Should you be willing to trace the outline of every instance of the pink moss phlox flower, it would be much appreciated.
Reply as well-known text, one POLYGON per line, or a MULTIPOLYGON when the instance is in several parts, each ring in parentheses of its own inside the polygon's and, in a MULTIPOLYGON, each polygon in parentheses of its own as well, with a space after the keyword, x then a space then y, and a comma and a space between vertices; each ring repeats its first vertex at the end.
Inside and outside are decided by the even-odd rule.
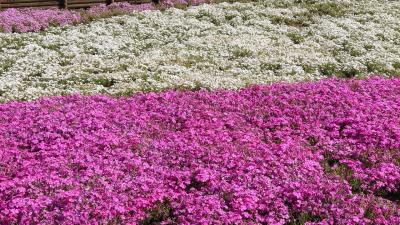
POLYGON ((302 218, 309 224, 400 224, 399 194, 400 185, 400 79, 371 78, 366 80, 345 80, 333 79, 295 84, 278 84, 246 88, 239 91, 169 91, 162 93, 137 94, 131 97, 118 99, 102 96, 75 96, 46 98, 31 102, 11 102, 0 105, 0 224, 20 223, 61 224, 107 224, 135 224, 145 221, 158 221, 163 224, 283 224, 302 218))
POLYGON ((79 22, 81 19, 80 13, 72 11, 56 9, 18 9, 10 8, 0 12, 0 30, 3 30, 5 32, 33 32, 42 30, 50 26, 65 26, 65 25, 79 22))

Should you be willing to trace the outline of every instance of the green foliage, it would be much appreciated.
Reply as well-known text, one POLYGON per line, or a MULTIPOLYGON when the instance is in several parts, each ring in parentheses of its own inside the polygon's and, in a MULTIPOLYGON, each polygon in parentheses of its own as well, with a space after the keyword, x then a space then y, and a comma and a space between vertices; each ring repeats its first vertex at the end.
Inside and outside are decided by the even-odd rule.
POLYGON ((240 58, 251 57, 253 54, 251 50, 239 47, 237 48, 235 48, 232 52, 233 58, 240 58))
POLYGON ((375 217, 372 210, 372 206, 370 205, 371 206, 367 207, 364 213, 364 217, 368 219, 373 219, 375 217))
POLYGON ((326 174, 330 174, 338 176, 347 181, 351 187, 353 193, 360 193, 362 192, 361 185, 361 181, 357 179, 353 178, 353 171, 346 165, 341 163, 337 160, 326 154, 325 156, 325 160, 322 161, 321 164, 326 174))
POLYGON ((104 86, 105 87, 109 87, 113 86, 116 82, 116 80, 112 78, 101 77, 97 77, 99 78, 94 79, 94 83, 100 85, 104 86))
POLYGON ((327 63, 323 65, 322 65, 320 69, 321 73, 326 76, 331 76, 335 75, 336 69, 336 68, 335 64, 331 63, 327 63))
POLYGON ((400 68, 400 61, 398 62, 393 63, 393 67, 397 70, 399 70, 400 68))
POLYGON ((338 71, 337 70, 337 74, 339 77, 346 78, 353 78, 360 74, 361 72, 354 68, 348 68, 350 69, 345 69, 338 71))
POLYGON ((378 197, 384 198, 391 201, 398 202, 400 203, 400 191, 390 192, 386 191, 382 189, 377 190, 374 194, 376 195, 374 196, 380 196, 378 197))
POLYGON ((293 33, 288 33, 287 36, 291 39, 294 44, 300 44, 303 40, 304 42, 304 39, 302 35, 301 34, 292 32, 293 33))
POLYGON ((301 66, 306 73, 314 73, 316 69, 317 68, 312 67, 311 65, 303 64, 301 66))
POLYGON ((177 224, 176 219, 173 214, 173 209, 169 200, 165 198, 162 202, 158 201, 153 209, 149 210, 147 213, 147 217, 141 221, 140 220, 139 225, 157 225, 162 223, 163 222, 168 222, 168 224, 177 224))
POLYGON ((346 11, 346 6, 339 3, 333 2, 323 2, 321 3, 317 2, 319 3, 307 4, 306 6, 312 14, 320 15, 321 16, 328 15, 334 17, 342 17, 345 15, 346 11))
POLYGON ((277 71, 281 69, 282 69, 282 65, 281 64, 267 63, 263 63, 261 64, 261 68, 264 72, 264 70, 277 71))
POLYGON ((381 64, 383 63, 375 62, 367 62, 366 64, 368 72, 373 72, 377 73, 385 71, 386 69, 385 65, 381 64))
POLYGON ((289 222, 288 222, 284 225, 304 225, 308 222, 317 222, 321 221, 321 218, 317 216, 312 215, 312 214, 307 212, 303 213, 295 213, 291 212, 289 222))
POLYGON ((294 15, 292 16, 294 17, 280 16, 269 16, 269 18, 273 24, 279 24, 296 27, 307 27, 311 24, 313 23, 311 14, 306 12, 301 12, 303 13, 298 13, 294 15))
POLYGON ((374 45, 370 44, 366 44, 364 47, 365 49, 369 51, 369 50, 373 50, 375 48, 374 45))
POLYGON ((2 74, 2 71, 6 71, 14 65, 15 61, 10 59, 6 60, 0 61, 0 74, 2 74))

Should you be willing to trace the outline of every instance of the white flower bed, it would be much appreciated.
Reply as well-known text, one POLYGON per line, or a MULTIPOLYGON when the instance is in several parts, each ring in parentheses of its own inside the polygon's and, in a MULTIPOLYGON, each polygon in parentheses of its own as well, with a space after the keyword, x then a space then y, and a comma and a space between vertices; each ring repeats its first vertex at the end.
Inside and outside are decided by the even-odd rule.
POLYGON ((400 1, 376 1, 368 0, 356 1, 320 1, 316 4, 306 3, 294 3, 296 0, 267 0, 256 3, 245 3, 204 5, 186 10, 170 9, 164 12, 153 11, 109 18, 88 24, 63 28, 52 28, 42 33, 10 34, 0 33, 0 101, 17 100, 30 100, 43 96, 69 94, 77 92, 85 94, 104 93, 114 95, 125 95, 140 91, 155 91, 171 88, 187 88, 192 89, 203 88, 215 89, 220 88, 237 89, 250 84, 263 84, 278 81, 290 81, 313 80, 336 74, 342 76, 380 74, 389 76, 400 74, 400 1))

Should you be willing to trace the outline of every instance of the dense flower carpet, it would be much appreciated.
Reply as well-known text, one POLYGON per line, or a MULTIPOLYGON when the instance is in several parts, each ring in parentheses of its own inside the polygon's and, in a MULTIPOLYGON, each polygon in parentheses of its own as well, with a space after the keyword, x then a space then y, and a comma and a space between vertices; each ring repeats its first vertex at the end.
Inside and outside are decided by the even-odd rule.
POLYGON ((0 33, 0 182, 0 224, 232 224, 333 225, 337 224, 386 225, 400 224, 400 2, 367 0, 356 1, 338 0, 309 1, 287 0, 269 0, 200 4, 208 1, 189 1, 181 0, 135 6, 127 4, 101 5, 83 11, 16 9, 0 11, 0 25, 5 32, 0 33))
POLYGON ((338 4, 299 4, 294 1, 272 0, 253 3, 217 4, 205 4, 185 10, 171 8, 164 11, 152 10, 97 20, 90 23, 73 26, 50 28, 44 32, 32 33, 0 33, 0 101, 37 99, 42 96, 67 95, 78 92, 84 94, 130 95, 142 91, 158 91, 170 89, 238 89, 253 84, 267 84, 278 81, 289 81, 316 80, 334 75, 342 77, 365 76, 377 74, 388 76, 400 74, 400 1, 377 4, 369 0, 338 4))
POLYGON ((156 219, 187 224, 239 224, 243 222, 265 222, 269 224, 282 224, 293 216, 302 216, 322 224, 379 223, 398 224, 400 220, 398 201, 391 201, 399 191, 400 177, 400 80, 370 79, 363 81, 327 80, 315 83, 285 84, 247 88, 240 91, 194 92, 169 91, 161 94, 142 94, 120 99, 99 96, 91 97, 74 96, 49 98, 29 103, 13 102, 0 106, 1 136, 0 140, 2 177, 0 185, 0 221, 41 222, 78 224, 84 221, 105 221, 136 222, 146 219, 146 212, 155 210, 156 219))

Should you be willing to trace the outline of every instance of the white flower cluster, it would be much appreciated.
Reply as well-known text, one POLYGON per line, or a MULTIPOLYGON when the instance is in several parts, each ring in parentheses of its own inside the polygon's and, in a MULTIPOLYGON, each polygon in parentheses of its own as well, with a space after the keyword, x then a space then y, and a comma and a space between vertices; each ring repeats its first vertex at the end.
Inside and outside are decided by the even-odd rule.
POLYGON ((170 88, 180 89, 217 88, 237 89, 252 84, 262 84, 279 81, 291 81, 314 80, 333 75, 348 77, 375 74, 379 74, 387 76, 400 74, 400 1, 367 0, 353 1, 339 0, 309 1, 287 0, 265 0, 251 3, 225 3, 192 7, 185 10, 169 9, 163 12, 151 11, 104 19, 87 24, 62 28, 52 28, 40 33, 10 34, 0 33, 0 101, 19 100, 31 100, 43 96, 62 95, 74 93, 91 94, 100 93, 114 95, 126 95, 141 91, 158 91, 170 88))

